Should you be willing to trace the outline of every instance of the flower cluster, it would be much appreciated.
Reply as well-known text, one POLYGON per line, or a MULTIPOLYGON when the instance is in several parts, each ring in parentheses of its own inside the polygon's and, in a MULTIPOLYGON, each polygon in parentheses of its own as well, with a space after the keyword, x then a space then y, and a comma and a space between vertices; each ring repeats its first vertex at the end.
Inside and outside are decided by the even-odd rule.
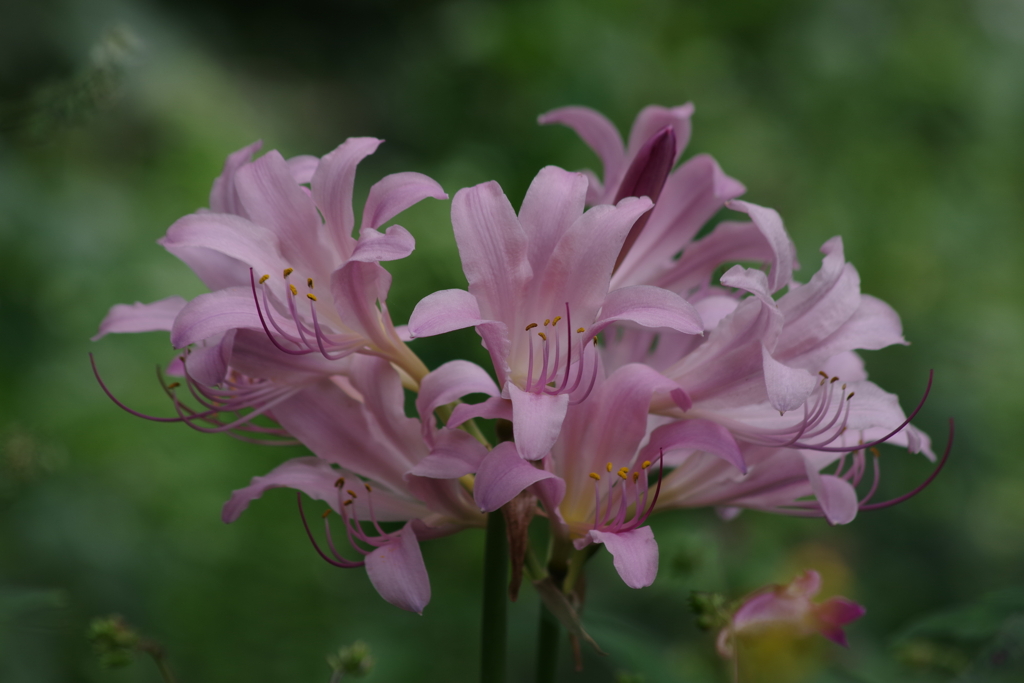
POLYGON ((402 226, 380 227, 424 198, 448 199, 439 184, 419 173, 395 173, 371 186, 357 231, 351 197, 357 164, 381 143, 374 138, 352 138, 322 158, 257 154, 259 142, 230 155, 210 194, 210 207, 176 221, 159 243, 193 269, 211 291, 187 302, 177 296, 153 303, 114 306, 96 338, 112 332, 168 331, 178 354, 167 371, 181 382, 166 385, 177 417, 155 418, 264 443, 302 443, 312 454, 286 462, 231 494, 222 515, 230 523, 267 490, 284 486, 325 502, 325 542, 313 544, 326 561, 342 567, 363 566, 384 600, 419 613, 430 599, 430 585, 418 542, 484 524, 485 515, 522 500, 549 523, 556 553, 589 557, 599 544, 606 547, 627 586, 650 586, 658 570, 658 547, 647 518, 659 510, 712 506, 729 519, 745 508, 847 523, 873 503, 879 460, 872 457, 873 485, 859 494, 873 447, 885 441, 934 460, 928 437, 913 427, 894 396, 869 381, 858 352, 904 343, 899 316, 886 303, 861 293, 858 272, 845 260, 839 236, 823 244, 821 266, 804 284, 793 279, 796 251, 776 211, 737 199, 746 189, 704 154, 678 164, 690 136, 691 104, 674 108, 648 107, 638 115, 625 146, 613 125, 593 110, 571 106, 542 115, 540 122, 566 124, 594 149, 604 166, 602 177, 549 166, 538 172, 517 212, 495 181, 459 190, 452 199, 451 222, 469 289, 428 293, 404 327, 393 324, 386 303, 391 277, 379 262, 409 257, 415 240, 402 226), (414 353, 415 339, 473 326, 492 359, 489 370, 460 359, 429 370, 414 353), (494 445, 485 436, 488 421, 499 421, 507 438, 494 445), (405 391, 415 392, 418 418, 405 415, 405 391), (332 519, 344 529, 347 545, 341 549, 332 538, 332 519), (489 396, 479 403, 463 402, 472 393, 489 396), (733 213, 708 228, 724 209, 733 213))

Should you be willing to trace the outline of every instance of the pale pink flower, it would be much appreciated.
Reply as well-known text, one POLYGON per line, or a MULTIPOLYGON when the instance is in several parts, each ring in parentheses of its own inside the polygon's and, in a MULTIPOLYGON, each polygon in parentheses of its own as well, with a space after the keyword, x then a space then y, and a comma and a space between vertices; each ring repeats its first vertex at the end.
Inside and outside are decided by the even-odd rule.
POLYGON ((727 626, 720 631, 717 641, 718 652, 725 658, 735 657, 735 638, 772 628, 784 627, 793 630, 797 636, 807 636, 818 633, 843 646, 849 647, 842 627, 864 616, 866 612, 864 607, 844 597, 836 596, 819 603, 811 602, 821 589, 821 578, 817 571, 807 570, 786 585, 775 585, 764 588, 749 596, 735 612, 727 626))
POLYGON ((429 336, 474 325, 489 352, 503 393, 480 408, 491 418, 502 414, 501 402, 511 400, 516 446, 521 456, 534 461, 544 456, 556 439, 568 406, 585 400, 598 374, 596 355, 591 344, 597 334, 616 320, 695 335, 703 330, 699 316, 684 299, 666 290, 645 286, 624 287, 608 292, 612 269, 626 235, 637 218, 652 206, 648 198, 625 198, 615 206, 601 205, 584 212, 587 181, 583 175, 548 166, 537 175, 527 193, 518 216, 496 182, 491 182, 458 191, 452 203, 452 224, 470 291, 454 289, 433 293, 417 304, 408 324, 411 337, 429 336))

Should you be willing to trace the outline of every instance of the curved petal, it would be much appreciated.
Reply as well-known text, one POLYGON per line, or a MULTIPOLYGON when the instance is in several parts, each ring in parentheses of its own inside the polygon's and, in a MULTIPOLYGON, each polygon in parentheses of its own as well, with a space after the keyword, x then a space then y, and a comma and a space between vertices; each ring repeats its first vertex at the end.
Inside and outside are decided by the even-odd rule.
POLYGON ((692 125, 690 120, 694 110, 694 106, 691 102, 671 108, 655 105, 650 105, 644 108, 637 116, 631 128, 628 142, 626 155, 627 159, 632 158, 651 137, 667 126, 672 126, 675 133, 677 145, 675 157, 673 164, 677 161, 686 147, 690 138, 692 125))
POLYGON ((405 610, 420 614, 429 602, 431 595, 429 579, 415 532, 410 520, 398 534, 398 538, 389 543, 378 548, 366 556, 365 563, 367 574, 373 586, 386 601, 405 610))
POLYGON ((493 397, 500 395, 500 390, 486 370, 471 362, 463 360, 455 360, 444 364, 431 372, 421 381, 420 390, 416 400, 417 411, 426 424, 430 415, 439 407, 457 400, 471 393, 483 393, 493 397))
POLYGON ((590 108, 579 106, 569 106, 552 110, 538 117, 538 122, 542 125, 558 123, 573 129, 585 143, 592 148, 602 162, 605 187, 612 188, 617 187, 618 180, 625 167, 625 152, 620 134, 613 124, 600 113, 590 108))
MULTIPOLYGON (((536 298, 536 308, 530 312, 542 319, 563 314, 566 302, 570 304, 573 318, 586 323, 593 319, 606 296, 613 267, 624 240, 637 219, 653 205, 649 198, 629 198, 621 200, 616 206, 602 205, 589 209, 565 233, 554 248, 543 272, 536 273, 531 286, 536 298)), ((522 321, 524 325, 538 320, 522 321)))
POLYGON ((774 260, 768 277, 769 291, 773 293, 779 290, 790 282, 795 262, 795 246, 785 230, 781 217, 775 210, 744 201, 738 200, 731 200, 726 205, 730 209, 748 214, 767 242, 774 256, 774 260))
POLYGON ((320 217, 313 202, 303 189, 295 182, 287 163, 277 150, 272 150, 253 162, 244 166, 237 171, 235 178, 235 186, 242 204, 252 222, 270 229, 280 238, 282 256, 295 266, 316 267, 322 262, 323 256, 319 241, 320 217))
POLYGON ((351 255, 354 244, 352 233, 354 227, 353 188, 357 165, 367 156, 373 154, 383 141, 375 138, 366 137, 349 138, 321 159, 319 166, 311 181, 311 192, 313 200, 323 215, 330 238, 336 249, 339 257, 344 260, 351 255))
POLYGON ((498 320, 514 326, 518 324, 516 316, 526 285, 532 274, 527 255, 528 244, 526 235, 510 203, 496 182, 492 181, 458 191, 452 203, 452 223, 464 271, 469 284, 469 290, 477 299, 482 317, 489 320, 498 320))
POLYGON ((797 408, 804 404, 818 383, 818 377, 803 369, 790 367, 776 360, 764 345, 762 345, 762 357, 765 383, 769 400, 772 406, 781 412, 786 412, 797 408))
POLYGON ((447 425, 450 429, 454 429, 470 419, 476 418, 489 419, 503 419, 511 421, 513 416, 511 401, 497 396, 476 404, 460 404, 456 406, 448 420, 447 425))
POLYGON ((488 450, 468 432, 452 429, 444 429, 436 436, 436 445, 430 454, 409 471, 408 474, 423 477, 437 479, 455 479, 477 471, 488 450))
POLYGON ((569 394, 552 395, 527 392, 510 383, 506 384, 513 407, 513 429, 517 448, 520 455, 527 460, 537 460, 544 457, 551 449, 558 437, 568 406, 569 394))
POLYGON ((372 186, 365 204, 362 216, 360 234, 369 229, 376 229, 395 216, 426 198, 446 200, 448 196, 438 182, 423 174, 412 172, 402 172, 386 176, 372 186))
POLYGON ((158 243, 189 264, 188 253, 178 253, 183 249, 205 248, 224 255, 254 268, 258 277, 263 274, 278 273, 282 270, 284 261, 280 252, 278 237, 271 231, 244 218, 227 214, 198 213, 184 216, 171 225, 165 236, 159 239, 158 243))
MULTIPOLYGON (((744 474, 747 474, 747 466, 736 440, 726 428, 716 423, 702 419, 687 419, 678 421, 659 427, 652 432, 649 442, 641 452, 641 459, 655 461, 661 452, 681 449, 701 451, 715 455, 734 466, 744 474)), ((678 464, 670 456, 665 458, 666 465, 673 466, 678 464)))
POLYGON ((808 459, 807 464, 807 475, 813 493, 829 523, 834 525, 850 523, 855 518, 859 508, 857 493, 853 486, 847 480, 831 475, 821 475, 808 459))
POLYGON ((320 161, 318 157, 310 155, 298 155, 287 160, 288 166, 294 180, 297 184, 306 184, 310 183, 319 165, 320 161))
POLYGON ((504 442, 494 448, 483 460, 478 470, 474 485, 474 499, 482 511, 491 512, 499 509, 528 487, 540 481, 551 479, 559 479, 556 475, 530 464, 517 451, 516 443, 504 442))
POLYGON ((257 141, 229 155, 226 160, 221 174, 214 180, 209 199, 209 205, 212 212, 245 215, 234 186, 235 174, 239 168, 250 162, 252 158, 262 147, 262 141, 257 141))
POLYGON ((371 341, 381 349, 388 349, 400 343, 396 333, 392 339, 393 327, 384 325, 384 315, 377 304, 383 304, 386 300, 392 279, 390 273, 377 263, 370 262, 350 261, 332 273, 330 282, 331 292, 336 311, 346 326, 371 341))
POLYGON ((594 330, 598 331, 614 321, 629 321, 645 327, 656 328, 667 328, 688 334, 701 334, 704 328, 700 316, 691 304, 675 293, 656 287, 645 285, 635 285, 614 290, 608 293, 594 326, 594 330))
POLYGON ((476 325, 482 322, 479 306, 476 297, 462 289, 451 289, 435 292, 423 298, 416 306, 411 314, 407 328, 411 338, 427 337, 476 325))
POLYGON ((187 303, 182 297, 173 296, 147 304, 136 302, 132 304, 118 304, 112 307, 99 326, 98 332, 90 340, 96 341, 110 333, 133 333, 155 331, 169 331, 176 316, 187 303))
POLYGON ((540 171, 531 183, 522 204, 519 214, 519 220, 529 242, 528 257, 534 274, 543 272, 548 260, 561 237, 584 212, 588 181, 583 174, 569 172, 555 166, 547 166, 540 171))
POLYGON ((182 372, 187 368, 189 376, 201 384, 208 386, 214 386, 220 384, 226 376, 232 356, 232 352, 235 335, 235 329, 228 332, 207 340, 189 350, 183 361, 182 372))
POLYGON ((251 289, 244 287, 235 287, 200 295, 187 304, 175 318, 171 331, 171 341, 173 348, 182 348, 226 331, 234 329, 263 329, 253 298, 251 289))
POLYGON ((394 224, 383 233, 370 229, 361 232, 360 237, 350 258, 355 261, 373 262, 397 260, 407 257, 415 249, 415 238, 404 228, 394 224))
POLYGON ((252 500, 258 499, 269 489, 285 487, 301 491, 313 499, 327 502, 335 511, 340 513, 337 490, 334 485, 339 475, 339 471, 332 468, 329 463, 316 457, 302 457, 285 461, 266 475, 254 477, 249 486, 234 491, 222 508, 222 519, 226 524, 235 521, 247 508, 252 500))
POLYGON ((581 541, 590 541, 604 544, 613 557, 613 565, 627 586, 637 589, 651 585, 656 578, 659 561, 659 549, 652 530, 649 526, 643 526, 629 531, 617 533, 594 530, 589 531, 585 537, 574 542, 577 548, 585 546, 581 541))

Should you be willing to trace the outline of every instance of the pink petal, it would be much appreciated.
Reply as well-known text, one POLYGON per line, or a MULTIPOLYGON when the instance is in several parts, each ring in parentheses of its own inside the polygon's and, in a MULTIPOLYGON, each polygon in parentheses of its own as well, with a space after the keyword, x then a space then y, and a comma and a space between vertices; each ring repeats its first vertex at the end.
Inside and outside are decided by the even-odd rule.
POLYGON ((587 187, 587 178, 582 174, 569 172, 554 166, 547 166, 540 171, 531 183, 522 204, 519 214, 519 220, 529 242, 528 256, 534 275, 542 272, 561 237, 583 213, 587 187))
POLYGON ((816 386, 819 378, 806 370, 790 367, 774 359, 766 347, 762 345, 762 355, 765 383, 770 403, 777 410, 784 412, 798 408, 804 404, 816 386))
POLYGON ((386 301, 392 278, 388 271, 378 264, 373 262, 350 261, 332 273, 330 284, 331 292, 337 313, 346 326, 374 343, 381 349, 390 349, 398 343, 397 335, 392 338, 388 329, 383 325, 382 314, 378 304, 386 301))
MULTIPOLYGON (((861 294, 859 306, 850 318, 828 337, 824 339, 799 359, 801 365, 821 364, 838 355, 855 349, 876 350, 895 344, 904 345, 909 343, 903 338, 901 321, 898 314, 886 303, 872 296, 861 294)), ((846 371, 840 372, 833 372, 847 381, 860 379, 859 373, 846 371)))
POLYGON ((413 172, 402 172, 386 176, 372 186, 365 204, 362 217, 360 234, 369 229, 376 229, 403 211, 427 198, 446 200, 448 196, 437 182, 425 175, 413 172))
POLYGON ((497 445, 483 460, 478 469, 474 485, 474 499, 482 511, 491 512, 500 508, 528 487, 540 481, 559 478, 552 473, 539 468, 526 461, 517 451, 517 445, 512 442, 504 442, 497 445))
POLYGON ((509 338, 507 325, 503 322, 485 320, 477 324, 475 328, 482 341, 482 345, 488 350, 499 384, 503 386, 507 383, 511 372, 508 360, 511 347, 511 342, 509 338))
POLYGON ((239 328, 258 330, 263 330, 250 287, 234 287, 218 291, 200 295, 184 306, 175 319, 171 332, 171 344, 176 348, 182 348, 226 331, 239 328))
MULTIPOLYGON (((630 198, 622 199, 616 206, 601 205, 588 210, 566 231, 555 247, 542 273, 536 273, 532 286, 536 299, 534 314, 544 318, 563 314, 566 302, 570 304, 573 319, 585 322, 593 319, 607 294, 611 272, 625 237, 636 220, 653 205, 648 198, 630 198)), ((523 324, 538 321, 530 319, 523 324)))
POLYGON ((414 522, 408 522, 398 534, 398 539, 376 549, 367 556, 365 561, 367 574, 373 586, 386 601, 405 610, 421 614, 431 597, 429 579, 417 538, 412 526, 414 522))
POLYGON ((519 222, 511 205, 498 184, 492 181, 477 186, 460 190, 452 201, 452 223, 464 271, 469 283, 469 291, 476 297, 482 318, 517 325, 516 314, 521 304, 526 284, 532 275, 527 255, 528 244, 526 234, 519 222))
POLYGON ((430 454, 409 471, 410 475, 436 479, 455 479, 477 471, 483 459, 487 454, 486 448, 470 434, 461 430, 447 429, 441 431, 436 438, 436 445, 430 454))
POLYGON ((235 336, 235 329, 211 338, 189 350, 184 362, 183 371, 187 368, 189 375, 198 382, 207 386, 214 386, 220 384, 225 378, 232 356, 233 343, 235 336))
POLYGON ((367 156, 374 153, 383 140, 366 137, 348 139, 334 150, 322 158, 316 173, 311 180, 312 197, 324 218, 328 232, 340 258, 347 259, 351 254, 354 244, 352 233, 354 227, 353 194, 354 180, 358 164, 367 156))
POLYGON ((589 540, 595 543, 603 543, 613 557, 613 565, 627 586, 637 589, 651 585, 656 578, 659 561, 659 549, 652 530, 649 526, 644 526, 625 532, 617 533, 594 530, 589 531, 585 537, 574 542, 578 549, 582 546, 581 541, 589 540))
POLYGON ((601 308, 601 312, 594 324, 594 330, 600 330, 613 321, 629 321, 645 327, 656 328, 667 328, 688 334, 701 334, 704 328, 699 315, 692 305, 680 296, 664 289, 645 285, 638 285, 617 289, 609 292, 601 308))
POLYGON ((808 479, 815 497, 829 523, 834 525, 849 523, 855 518, 859 507, 858 503, 857 492, 848 481, 831 475, 822 475, 808 463, 807 470, 808 479))
POLYGON ((257 141, 229 155, 226 160, 221 175, 214 180, 209 199, 209 205, 212 212, 240 215, 244 215, 244 211, 239 200, 234 183, 237 170, 250 162, 254 154, 262 148, 262 141, 257 141))
POLYGON ((411 338, 427 337, 480 324, 482 320, 477 300, 471 293, 458 289, 451 289, 435 292, 427 296, 417 304, 409 319, 408 328, 411 338))
POLYGON ((324 257, 318 238, 321 221, 312 200, 294 180, 286 162, 277 150, 272 150, 253 162, 239 169, 236 174, 235 185, 241 202, 252 222, 270 229, 280 238, 282 256, 294 266, 317 269, 324 257))
MULTIPOLYGON (((190 264, 189 253, 196 248, 212 250, 255 269, 257 278, 264 274, 279 274, 283 268, 284 261, 279 249, 279 238, 271 231, 240 217, 226 214, 197 213, 188 215, 175 222, 158 242, 171 253, 190 264)), ((248 272, 245 278, 248 282, 248 272)))
POLYGON ((790 282, 795 262, 795 246, 786 232, 781 218, 775 210, 740 200, 733 200, 726 203, 730 209, 748 214, 767 242, 774 256, 769 277, 769 292, 774 293, 790 282))
MULTIPOLYGON (((736 441, 728 429, 716 423, 702 419, 685 419, 658 427, 652 433, 648 444, 641 453, 641 459, 655 462, 663 449, 667 454, 673 450, 684 450, 700 451, 712 454, 729 463, 746 475, 747 465, 736 441)), ((666 454, 666 465, 679 464, 666 454)))
POLYGON ((476 418, 489 419, 503 419, 511 421, 513 416, 511 401, 497 396, 476 404, 460 404, 455 407, 448 421, 448 427, 454 429, 470 419, 476 418))
POLYGON ((542 125, 558 123, 573 129, 585 143, 593 149, 603 164, 603 176, 606 188, 613 188, 617 186, 619 178, 624 171, 626 158, 621 137, 613 124, 601 114, 590 108, 578 106, 569 106, 550 111, 538 117, 538 122, 542 125))
POLYGON ((455 360, 444 364, 428 374, 421 382, 419 394, 416 399, 417 412, 425 422, 438 407, 453 402, 471 393, 482 393, 492 396, 499 396, 500 390, 486 370, 475 364, 464 360, 455 360))
POLYGON ((844 634, 841 627, 866 615, 866 608, 842 596, 835 596, 814 607, 813 612, 819 623, 819 630, 824 636, 845 647, 849 645, 844 634))
POLYGON ((334 485, 339 475, 338 470, 333 469, 328 462, 315 457, 301 457, 286 461, 264 476, 254 477, 249 486, 234 491, 223 507, 222 518, 225 523, 233 523, 247 508, 251 501, 259 498, 269 489, 284 487, 300 490, 313 499, 326 502, 339 514, 338 491, 334 485))
POLYGON ((544 457, 551 449, 558 437, 568 407, 569 395, 564 393, 559 395, 538 394, 521 390, 511 382, 506 385, 513 407, 513 429, 517 448, 520 455, 527 460, 537 460, 544 457))
POLYGON ((361 232, 360 237, 350 258, 357 261, 375 262, 396 260, 404 258, 411 254, 415 247, 415 239, 406 229, 397 225, 390 227, 383 233, 370 229, 361 232))
POLYGON ((318 157, 310 155, 299 155, 286 160, 293 179, 298 184, 309 184, 311 181, 319 165, 320 161, 318 157))
POLYGON ((182 297, 173 296, 147 304, 136 302, 132 304, 120 304, 113 306, 100 324, 97 334, 92 337, 91 341, 96 341, 110 333, 132 333, 154 331, 169 331, 176 316, 187 303, 182 297))
POLYGON ((648 139, 667 126, 672 126, 676 135, 677 149, 675 160, 677 161, 688 144, 692 128, 690 120, 695 108, 691 102, 671 109, 656 105, 647 106, 638 114, 631 128, 627 147, 626 158, 631 159, 640 149, 648 139))

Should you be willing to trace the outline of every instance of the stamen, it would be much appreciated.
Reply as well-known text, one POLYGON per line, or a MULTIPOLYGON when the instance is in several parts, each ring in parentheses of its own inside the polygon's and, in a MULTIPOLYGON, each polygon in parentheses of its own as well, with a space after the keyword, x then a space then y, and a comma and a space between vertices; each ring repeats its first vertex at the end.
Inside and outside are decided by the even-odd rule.
POLYGON ((545 341, 547 341, 547 337, 544 332, 538 332, 538 335, 545 341))
POLYGON ((321 515, 323 519, 327 519, 327 518, 330 514, 333 511, 329 508, 327 508, 321 515))
POLYGON ((334 487, 340 489, 345 485, 345 478, 343 477, 339 477, 334 484, 334 487))
POLYGON ((652 462, 648 460, 644 460, 642 464, 642 469, 645 470, 651 466, 652 462))
POLYGON ((531 323, 525 327, 525 331, 528 331, 538 326, 538 324, 536 323, 531 323))
POLYGON ((317 297, 313 294, 311 293, 307 293, 307 298, 314 302, 317 301, 317 297))
POLYGON ((846 400, 848 401, 853 398, 853 397, 855 394, 855 392, 851 392, 847 397, 846 400))
POLYGON ((581 327, 577 329, 577 333, 579 333, 581 334, 585 332, 585 328, 583 327, 581 327))
POLYGON ((601 480, 601 476, 595 472, 591 472, 590 474, 589 472, 589 477, 595 480, 595 481, 599 481, 601 480))
POLYGON ((283 275, 286 279, 293 271, 294 273, 294 269, 290 267, 283 269, 283 275))
POLYGON ((613 466, 614 465, 610 462, 608 462, 606 466, 607 473, 608 472, 612 472, 613 466))
POLYGON ((557 324, 562 318, 562 316, 556 316, 552 321, 552 327, 555 327, 557 324))
POLYGON ((309 289, 313 289, 314 287, 314 283, 312 278, 307 278, 307 284, 309 289))
POLYGON ((550 319, 546 319, 543 324, 545 327, 549 325, 551 321, 550 319))
POLYGON ((817 373, 823 377, 823 378, 828 379, 829 377, 829 375, 823 371, 819 371, 819 373, 817 373))
POLYGON ((310 540, 316 551, 325 561, 334 566, 342 568, 351 568, 364 566, 365 562, 353 562, 340 557, 335 561, 322 552, 315 540, 309 527, 304 512, 301 493, 297 493, 297 500, 303 525, 310 540))
POLYGON ((259 280, 259 284, 263 284, 264 283, 270 278, 270 274, 264 274, 259 280))
MULTIPOLYGON (((889 507, 905 501, 915 496, 926 488, 938 475, 944 467, 950 454, 954 437, 954 420, 950 417, 949 424, 949 434, 946 448, 943 455, 936 468, 928 478, 923 483, 913 490, 903 495, 885 502, 865 505, 860 506, 859 510, 874 510, 889 507)), ((877 464, 878 459, 874 460, 877 464)))
POLYGON ((293 296, 297 295, 298 292, 296 287, 292 284, 287 285, 289 286, 290 291, 293 296))
POLYGON ((180 386, 180 382, 174 382, 167 386, 168 389, 174 389, 180 386))
POLYGON ((347 489, 346 492, 350 495, 352 499, 356 499, 357 497, 356 493, 350 489, 347 489))
POLYGON ((839 377, 837 376, 830 378, 830 384, 833 383, 834 383, 839 380, 839 377))

